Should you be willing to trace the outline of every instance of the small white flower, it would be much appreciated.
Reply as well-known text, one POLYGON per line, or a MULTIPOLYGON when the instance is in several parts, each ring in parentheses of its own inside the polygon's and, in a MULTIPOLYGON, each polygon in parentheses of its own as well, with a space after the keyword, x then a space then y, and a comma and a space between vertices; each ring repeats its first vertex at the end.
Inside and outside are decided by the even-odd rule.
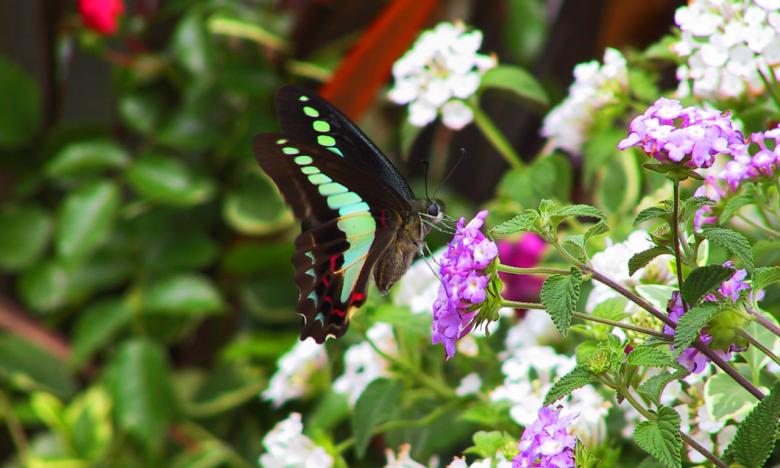
POLYGON ((578 64, 574 69, 575 80, 569 88, 568 96, 546 115, 541 134, 550 139, 554 146, 575 153, 579 153, 588 131, 593 123, 595 114, 603 107, 618 101, 620 95, 626 91, 628 83, 628 77, 625 59, 618 50, 609 48, 605 52, 602 66, 595 61, 578 64))
POLYGON ((313 339, 297 342, 293 348, 281 357, 277 364, 277 370, 271 378, 268 386, 262 393, 263 399, 271 402, 274 407, 279 407, 289 400, 299 398, 305 395, 309 389, 312 376, 327 364, 327 356, 324 346, 317 344, 313 339))
POLYGON ((396 304, 408 306, 412 312, 416 314, 425 313, 431 313, 432 309, 432 305, 436 299, 440 282, 435 273, 438 264, 445 250, 446 249, 442 248, 433 253, 430 258, 422 258, 415 261, 404 276, 399 281, 396 286, 393 298, 396 304))
POLYGON ((473 120, 472 110, 462 101, 472 96, 478 90, 482 74, 497 65, 495 58, 478 53, 482 40, 482 33, 477 30, 467 31, 463 23, 441 23, 433 29, 423 32, 412 47, 392 67, 395 83, 387 95, 395 104, 408 105, 409 121, 414 126, 421 127, 431 123, 440 112, 445 126, 459 131, 473 120))
POLYGON ((263 440, 263 445, 266 451, 259 457, 259 465, 264 468, 330 468, 333 464, 333 459, 323 448, 316 446, 312 440, 302 434, 303 428, 302 419, 300 413, 291 413, 286 419, 280 422, 270 431, 266 434, 263 440))
POLYGON ((457 396, 464 396, 468 395, 475 394, 479 391, 482 385, 482 381, 478 373, 470 373, 463 378, 458 386, 455 391, 457 396))
MULTIPOLYGON (((344 373, 333 383, 333 389, 337 392, 347 395, 350 404, 354 405, 367 386, 375 379, 388 375, 389 364, 373 349, 369 343, 364 341, 348 348, 344 356, 344 373)), ((377 323, 366 332, 368 336, 382 352, 391 355, 396 355, 398 351, 391 325, 384 323, 377 323)))
POLYGON ((426 466, 412 459, 410 453, 411 448, 409 444, 403 444, 399 449, 397 456, 391 449, 386 449, 385 454, 386 452, 387 462, 384 468, 426 468, 426 466))

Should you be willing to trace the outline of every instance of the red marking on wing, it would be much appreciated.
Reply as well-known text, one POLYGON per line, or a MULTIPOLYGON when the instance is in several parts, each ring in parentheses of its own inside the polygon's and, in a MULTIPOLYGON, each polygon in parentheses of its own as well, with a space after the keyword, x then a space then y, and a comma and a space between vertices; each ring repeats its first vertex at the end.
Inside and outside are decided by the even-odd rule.
POLYGON ((380 217, 379 222, 380 220, 380 226, 385 229, 387 222, 387 212, 385 208, 380 209, 380 217))
POLYGON ((333 307, 332 310, 332 312, 336 315, 340 317, 344 317, 346 315, 346 311, 343 311, 335 307, 333 307))
POLYGON ((350 296, 349 301, 350 305, 356 302, 365 300, 366 296, 364 293, 357 292, 353 292, 350 296))

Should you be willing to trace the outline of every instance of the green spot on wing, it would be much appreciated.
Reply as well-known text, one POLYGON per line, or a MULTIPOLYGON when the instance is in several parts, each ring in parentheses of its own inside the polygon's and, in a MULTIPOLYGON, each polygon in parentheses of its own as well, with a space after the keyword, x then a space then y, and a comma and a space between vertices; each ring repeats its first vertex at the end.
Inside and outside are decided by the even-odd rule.
POLYGON ((299 165, 303 166, 311 164, 313 160, 310 156, 302 155, 303 156, 298 156, 294 158, 294 162, 299 165))
POLYGON ((299 154, 300 151, 296 148, 292 147, 283 147, 282 150, 283 153, 289 155, 294 155, 299 154))
POLYGON ((327 201, 328 206, 332 209, 337 210, 343 207, 356 203, 360 203, 362 200, 358 195, 352 192, 347 192, 328 196, 327 201))
POLYGON ((327 121, 321 120, 317 120, 313 122, 313 127, 316 131, 324 133, 325 132, 329 132, 331 128, 329 123, 327 121))
POLYGON ((310 100, 309 99, 307 96, 300 96, 299 99, 299 101, 305 102, 310 100))
POLYGON ((280 139, 275 142, 280 145, 287 143, 288 140, 286 139, 280 139))
POLYGON ((315 185, 319 185, 328 183, 332 182, 332 179, 325 175, 320 173, 321 174, 317 174, 311 175, 308 178, 311 183, 315 185))
POLYGON ((323 146, 334 146, 336 143, 335 139, 332 136, 328 135, 318 135, 317 140, 318 143, 323 146))
POLYGON ((361 203, 357 203, 343 207, 339 211, 340 216, 345 216, 352 213, 362 211, 369 212, 370 208, 368 204, 364 202, 359 202, 361 203))
POLYGON ((320 173, 320 171, 317 167, 313 166, 305 166, 301 168, 301 172, 306 175, 311 175, 320 173))
POLYGON ((328 147, 327 149, 338 155, 342 157, 344 157, 343 153, 337 148, 335 147, 328 147))
POLYGON ((307 116, 315 118, 320 116, 319 112, 314 108, 310 106, 304 106, 303 109, 304 112, 307 116))
POLYGON ((320 194, 324 196, 328 196, 348 192, 348 188, 338 183, 329 183, 318 186, 318 190, 320 194))

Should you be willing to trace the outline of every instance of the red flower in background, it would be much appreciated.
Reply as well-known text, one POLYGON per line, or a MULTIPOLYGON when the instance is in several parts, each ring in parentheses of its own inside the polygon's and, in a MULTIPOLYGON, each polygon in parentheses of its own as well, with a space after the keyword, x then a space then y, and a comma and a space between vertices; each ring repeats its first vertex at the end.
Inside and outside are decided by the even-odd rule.
POLYGON ((122 0, 79 0, 78 5, 80 14, 86 27, 104 35, 110 35, 114 33, 118 26, 118 20, 124 12, 124 5, 122 0))
MULTIPOLYGON (((526 268, 536 266, 542 258, 546 245, 545 241, 534 233, 526 233, 515 241, 498 241, 499 258, 504 265, 526 268)), ((518 275, 499 272, 500 277, 504 284, 504 289, 502 295, 505 299, 523 302, 538 302, 540 290, 544 280, 540 276, 518 275)))

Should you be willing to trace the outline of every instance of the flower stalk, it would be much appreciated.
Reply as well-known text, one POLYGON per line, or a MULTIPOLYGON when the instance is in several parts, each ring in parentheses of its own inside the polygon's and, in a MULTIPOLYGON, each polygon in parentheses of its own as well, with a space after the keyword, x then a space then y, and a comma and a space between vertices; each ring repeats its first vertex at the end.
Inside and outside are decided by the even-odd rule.
POLYGON ((780 357, 773 353, 772 350, 767 347, 744 330, 739 330, 739 334, 748 342, 764 353, 768 357, 776 363, 780 365, 780 357))
POLYGON ((552 274, 568 275, 572 272, 569 271, 571 270, 547 267, 530 267, 526 268, 520 267, 515 267, 498 263, 497 266, 497 270, 503 272, 520 275, 554 275, 552 274))

